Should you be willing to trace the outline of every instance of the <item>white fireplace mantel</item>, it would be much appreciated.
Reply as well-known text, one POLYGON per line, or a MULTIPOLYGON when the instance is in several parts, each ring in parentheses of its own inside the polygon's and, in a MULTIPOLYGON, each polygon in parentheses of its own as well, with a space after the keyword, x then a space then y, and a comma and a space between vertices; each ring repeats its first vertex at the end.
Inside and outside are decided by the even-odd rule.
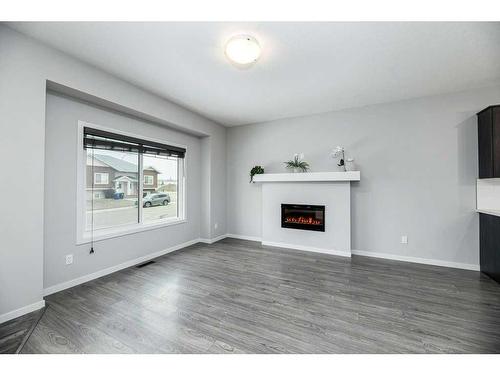
POLYGON ((348 171, 346 172, 316 172, 294 173, 277 173, 259 174, 254 176, 253 181, 257 183, 276 182, 323 182, 346 181, 360 181, 360 171, 348 171))

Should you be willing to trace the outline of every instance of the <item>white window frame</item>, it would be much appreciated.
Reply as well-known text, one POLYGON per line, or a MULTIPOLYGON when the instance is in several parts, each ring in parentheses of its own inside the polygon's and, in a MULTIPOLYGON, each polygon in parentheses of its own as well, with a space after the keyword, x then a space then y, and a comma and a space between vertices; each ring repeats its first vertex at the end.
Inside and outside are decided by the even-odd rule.
POLYGON ((97 185, 108 185, 109 183, 109 173, 101 172, 95 172, 94 175, 94 184, 97 185), (97 175, 100 175, 101 177, 101 182, 97 182, 97 175), (102 182, 102 177, 105 176, 106 176, 105 181, 107 182, 102 182))
POLYGON ((154 177, 151 175, 144 175, 144 185, 154 185, 154 177), (151 179, 151 183, 147 182, 146 183, 146 179, 147 177, 149 181, 149 177, 151 179))
MULTIPOLYGON (((143 223, 143 209, 142 205, 143 193, 143 184, 138 184, 139 191, 138 196, 139 202, 138 207, 140 222, 132 224, 119 225, 111 227, 94 230, 93 241, 97 241, 155 229, 169 226, 187 223, 186 194, 186 158, 178 158, 178 187, 177 206, 178 216, 173 218, 160 219, 143 223)), ((77 158, 77 232, 76 245, 88 243, 92 240, 91 232, 86 230, 86 193, 89 189, 86 188, 86 173, 87 158, 86 151, 83 147, 83 131, 84 127, 89 127, 101 130, 154 142, 168 144, 186 149, 186 155, 188 155, 187 146, 171 142, 171 141, 146 137, 136 134, 126 132, 83 121, 78 121, 77 158)), ((144 181, 143 160, 141 155, 138 166, 139 174, 138 181, 144 181)))

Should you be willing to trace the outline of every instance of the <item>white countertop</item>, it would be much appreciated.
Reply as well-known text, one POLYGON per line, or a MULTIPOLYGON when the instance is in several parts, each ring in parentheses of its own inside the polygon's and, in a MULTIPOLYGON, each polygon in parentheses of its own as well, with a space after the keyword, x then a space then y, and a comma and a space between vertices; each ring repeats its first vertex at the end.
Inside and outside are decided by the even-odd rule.
POLYGON ((500 210, 488 209, 476 209, 476 212, 480 213, 487 214, 495 216, 499 216, 500 218, 500 210))
POLYGON ((343 181, 360 181, 360 171, 348 171, 346 172, 315 172, 293 173, 267 173, 255 175, 252 181, 261 183, 268 182, 320 182, 343 181))

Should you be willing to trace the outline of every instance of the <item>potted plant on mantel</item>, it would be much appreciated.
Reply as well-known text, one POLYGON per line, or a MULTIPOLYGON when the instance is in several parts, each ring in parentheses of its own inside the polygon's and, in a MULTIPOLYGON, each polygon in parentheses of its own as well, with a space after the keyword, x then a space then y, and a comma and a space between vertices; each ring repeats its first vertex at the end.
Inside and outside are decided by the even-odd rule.
POLYGON ((255 166, 251 169, 250 174, 250 182, 253 182, 253 177, 258 174, 263 174, 264 172, 264 168, 260 166, 255 166))
POLYGON ((310 167, 308 163, 302 159, 304 159, 304 155, 305 154, 302 153, 298 154, 294 154, 294 158, 291 160, 284 162, 285 165, 287 169, 291 170, 295 173, 303 172, 307 172, 308 171, 310 167))

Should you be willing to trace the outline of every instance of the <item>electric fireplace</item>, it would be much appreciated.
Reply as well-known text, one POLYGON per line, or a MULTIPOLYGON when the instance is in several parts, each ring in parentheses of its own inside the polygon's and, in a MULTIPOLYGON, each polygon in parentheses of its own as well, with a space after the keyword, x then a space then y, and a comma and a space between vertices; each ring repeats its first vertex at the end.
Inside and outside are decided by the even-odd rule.
POLYGON ((292 204, 281 204, 281 227, 295 229, 317 231, 325 232, 325 206, 292 204))

